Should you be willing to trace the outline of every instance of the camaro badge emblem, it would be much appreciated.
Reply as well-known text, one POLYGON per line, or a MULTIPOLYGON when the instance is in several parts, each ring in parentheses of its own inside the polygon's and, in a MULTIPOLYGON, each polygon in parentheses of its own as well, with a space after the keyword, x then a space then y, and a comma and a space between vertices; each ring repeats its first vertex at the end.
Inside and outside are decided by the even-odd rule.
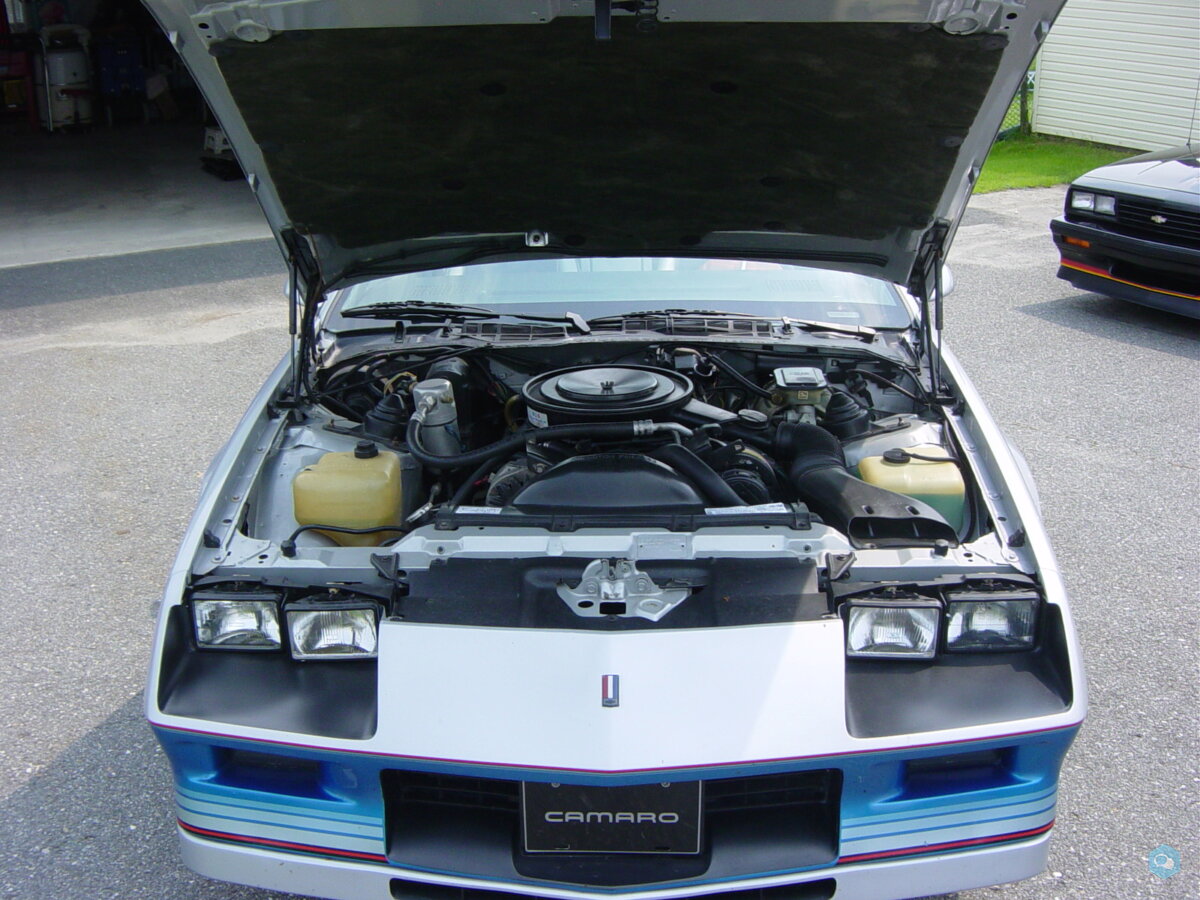
POLYGON ((610 707, 618 707, 620 702, 619 693, 619 676, 614 674, 602 675, 602 706, 607 708, 610 707))
POLYGON ((1167 224, 1168 218, 1160 214, 1155 214, 1150 217, 1150 220, 1154 223, 1160 225, 1167 224))

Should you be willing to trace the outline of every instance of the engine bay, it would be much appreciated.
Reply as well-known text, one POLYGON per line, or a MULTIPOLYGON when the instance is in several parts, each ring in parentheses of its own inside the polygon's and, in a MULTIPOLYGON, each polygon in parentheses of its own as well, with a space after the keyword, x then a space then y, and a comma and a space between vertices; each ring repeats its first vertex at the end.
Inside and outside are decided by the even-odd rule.
POLYGON ((289 410, 287 427, 270 453, 241 523, 243 535, 280 545, 286 558, 305 548, 382 547, 425 529, 536 527, 562 533, 585 528, 656 528, 688 532, 717 522, 766 527, 818 523, 857 549, 924 547, 940 553, 978 537, 987 524, 974 479, 944 422, 948 398, 933 398, 916 369, 867 353, 749 348, 739 344, 583 342, 556 345, 494 346, 436 353, 374 349, 326 362, 314 376, 312 402, 289 410))

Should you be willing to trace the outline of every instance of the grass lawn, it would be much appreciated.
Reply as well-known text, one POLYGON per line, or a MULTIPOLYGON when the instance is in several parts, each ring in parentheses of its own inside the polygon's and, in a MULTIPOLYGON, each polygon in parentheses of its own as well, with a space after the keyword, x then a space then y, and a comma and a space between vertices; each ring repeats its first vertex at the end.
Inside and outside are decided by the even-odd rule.
POLYGON ((974 192, 983 193, 1013 188, 1050 186, 1067 183, 1091 169, 1142 152, 1110 147, 1076 140, 1038 135, 1014 136, 993 145, 974 192))

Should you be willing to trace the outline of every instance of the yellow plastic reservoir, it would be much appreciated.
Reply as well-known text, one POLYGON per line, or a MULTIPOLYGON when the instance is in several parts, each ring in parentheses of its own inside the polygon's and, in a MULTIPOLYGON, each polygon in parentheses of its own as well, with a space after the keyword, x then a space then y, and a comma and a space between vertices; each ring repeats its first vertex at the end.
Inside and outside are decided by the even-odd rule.
MULTIPOLYGON (((402 501, 401 464, 398 454, 388 451, 380 452, 372 442, 364 441, 353 452, 329 452, 316 463, 299 471, 293 481, 294 515, 300 525, 325 525, 358 529, 400 524, 402 520, 402 501)), ((398 536, 400 529, 361 535, 345 534, 331 531, 322 533, 344 546, 376 546, 384 541, 398 536)))
POLYGON ((965 486, 958 465, 951 460, 946 450, 938 445, 917 445, 903 448, 904 454, 916 454, 930 459, 919 459, 901 455, 896 451, 888 451, 887 455, 865 457, 859 463, 859 475, 864 481, 924 502, 939 512, 956 531, 961 528, 964 516, 965 486))

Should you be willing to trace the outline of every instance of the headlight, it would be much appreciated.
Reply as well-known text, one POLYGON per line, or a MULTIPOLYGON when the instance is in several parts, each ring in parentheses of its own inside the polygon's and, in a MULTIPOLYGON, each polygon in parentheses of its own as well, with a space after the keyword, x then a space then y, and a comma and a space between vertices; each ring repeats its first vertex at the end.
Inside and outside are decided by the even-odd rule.
POLYGON ((211 596, 193 596, 192 609, 196 640, 199 647, 241 650, 279 650, 281 645, 278 604, 275 598, 248 598, 219 597, 211 596))
POLYGON ((936 601, 914 601, 904 604, 888 602, 861 602, 851 601, 846 604, 846 654, 852 657, 927 659, 935 656, 941 607, 936 601))
POLYGON ((377 656, 377 632, 378 606, 369 601, 322 599, 318 600, 304 600, 288 606, 286 613, 292 656, 298 660, 329 660, 373 658, 377 656))
POLYGON ((1038 597, 990 596, 982 593, 965 600, 961 595, 948 597, 945 649, 949 651, 1008 651, 1034 648, 1035 643, 1039 605, 1038 597))
POLYGON ((1113 196, 1083 191, 1070 191, 1070 205, 1071 209, 1107 215, 1115 215, 1116 209, 1116 201, 1113 196))

